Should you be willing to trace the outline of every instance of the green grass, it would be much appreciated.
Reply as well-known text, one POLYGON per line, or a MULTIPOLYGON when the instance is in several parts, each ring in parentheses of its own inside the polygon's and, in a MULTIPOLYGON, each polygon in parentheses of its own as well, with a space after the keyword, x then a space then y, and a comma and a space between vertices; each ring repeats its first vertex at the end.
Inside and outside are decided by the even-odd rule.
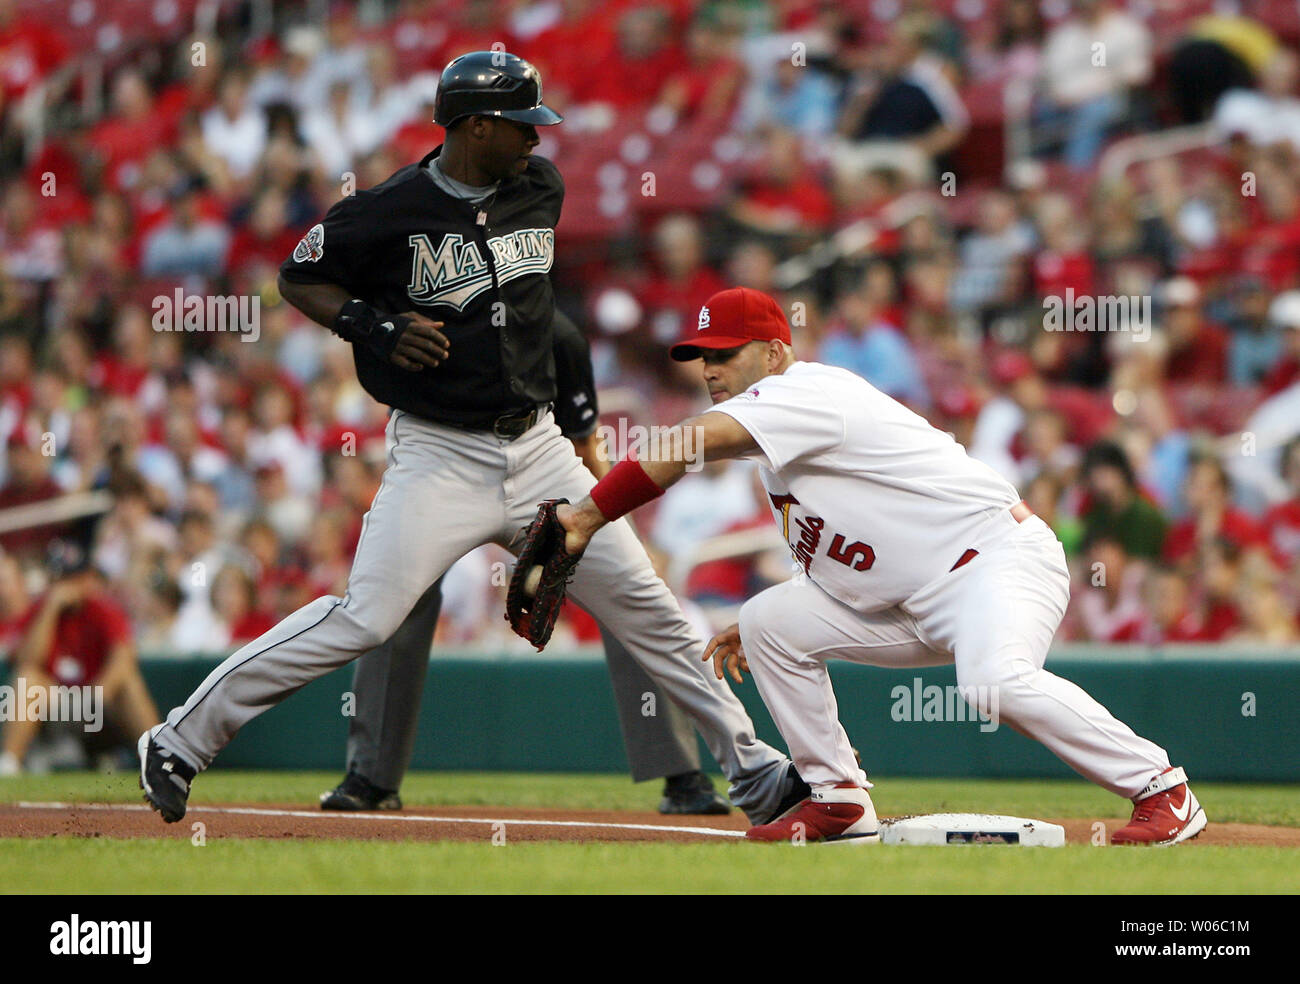
MULTIPOLYGON (((47 838, 0 840, 0 891, 103 894, 166 893, 612 892, 663 893, 865 892, 870 893, 1296 893, 1300 888, 1300 848, 1206 847, 1168 851, 1099 850, 1081 845, 1054 850, 807 847, 764 847, 734 842, 694 844, 444 843, 289 840, 267 841, 211 838, 199 848, 186 841, 47 838)), ((878 779, 874 798, 882 816, 919 812, 986 811, 1043 817, 1125 817, 1127 804, 1082 781, 878 779)), ((419 773, 410 776, 402 794, 409 805, 434 806, 447 804, 584 809, 654 809, 657 784, 635 785, 618 775, 419 773)), ((288 773, 215 770, 196 781, 193 802, 274 802, 310 804, 339 778, 336 773, 288 773)), ((1212 820, 1300 826, 1300 791, 1296 787, 1197 783, 1196 790, 1212 820)), ((105 776, 82 773, 0 780, 0 800, 140 802, 134 775, 105 776)))
POLYGON ((0 840, 0 885, 3 891, 105 894, 204 893, 270 894, 281 893, 766 893, 770 892, 908 894, 986 893, 1209 894, 1295 893, 1299 849, 1208 847, 1172 852, 1069 847, 1055 850, 757 846, 748 844, 516 844, 314 841, 211 840, 201 849, 185 841, 51 840, 0 840))

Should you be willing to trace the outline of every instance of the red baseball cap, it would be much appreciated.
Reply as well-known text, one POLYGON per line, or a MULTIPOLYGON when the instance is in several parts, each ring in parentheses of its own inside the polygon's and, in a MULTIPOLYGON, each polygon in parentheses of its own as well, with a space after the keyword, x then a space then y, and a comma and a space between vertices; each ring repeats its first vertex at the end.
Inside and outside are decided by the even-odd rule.
POLYGON ((690 337, 671 346, 669 355, 676 361, 690 361, 701 357, 701 349, 725 349, 738 347, 755 340, 779 340, 791 344, 790 328, 784 313, 776 301, 767 294, 746 287, 735 287, 714 294, 700 310, 697 330, 690 337))

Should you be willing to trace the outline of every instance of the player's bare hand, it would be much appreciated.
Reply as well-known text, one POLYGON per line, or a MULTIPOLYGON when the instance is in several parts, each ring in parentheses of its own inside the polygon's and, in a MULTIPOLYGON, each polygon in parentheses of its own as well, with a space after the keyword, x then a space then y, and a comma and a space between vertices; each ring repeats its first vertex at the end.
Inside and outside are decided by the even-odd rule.
POLYGON ((749 668, 741 641, 738 624, 733 624, 712 637, 706 645, 702 662, 712 659, 716 678, 721 680, 725 679, 724 670, 729 673, 736 683, 743 683, 742 672, 749 673, 749 668))
POLYGON ((434 368, 446 360, 450 349, 449 340, 439 331, 445 323, 433 321, 415 312, 403 312, 403 317, 407 319, 407 324, 398 341, 391 356, 391 362, 408 371, 421 371, 424 367, 434 368))
POLYGON ((584 552, 594 534, 604 522, 604 518, 588 499, 576 506, 568 504, 561 504, 556 507, 556 518, 566 531, 565 549, 571 556, 584 552))

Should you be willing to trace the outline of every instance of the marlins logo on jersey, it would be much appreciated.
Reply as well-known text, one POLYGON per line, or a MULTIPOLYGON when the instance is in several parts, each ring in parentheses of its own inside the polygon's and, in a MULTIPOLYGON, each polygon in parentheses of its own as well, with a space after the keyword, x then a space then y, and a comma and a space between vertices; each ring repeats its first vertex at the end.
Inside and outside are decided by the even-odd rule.
MULTIPOLYGON (((492 286, 492 271, 473 239, 466 239, 459 233, 445 234, 436 248, 426 234, 410 235, 409 242, 413 252, 411 277, 407 290, 412 301, 425 305, 442 304, 463 311, 474 298, 492 286)), ((552 266, 554 255, 554 231, 548 228, 531 228, 488 239, 487 243, 494 261, 498 283, 502 283, 530 274, 547 274, 552 266)))

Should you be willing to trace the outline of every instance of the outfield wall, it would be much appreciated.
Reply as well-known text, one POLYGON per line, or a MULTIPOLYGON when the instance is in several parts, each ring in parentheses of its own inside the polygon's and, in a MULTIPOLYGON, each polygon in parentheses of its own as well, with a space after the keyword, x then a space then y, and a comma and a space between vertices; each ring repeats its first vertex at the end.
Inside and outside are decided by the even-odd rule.
MULTIPOLYGON (((1233 652, 1221 646, 1157 650, 1072 646, 1055 649, 1048 667, 1083 687, 1139 732, 1168 747, 1173 761, 1201 779, 1300 781, 1300 650, 1233 652)), ((599 650, 531 655, 436 654, 430 665, 413 765, 416 769, 623 771, 626 766, 607 673, 599 650)), ((951 667, 902 672, 833 662, 831 669, 844 725, 870 773, 881 775, 1024 777, 1073 775, 1044 748, 1003 726, 989 733, 980 721, 907 720, 948 711, 947 693, 924 689, 956 685, 951 667)), ((346 695, 352 683, 350 666, 315 682, 248 725, 218 761, 225 767, 342 768, 344 756, 346 695)), ((162 712, 188 695, 218 661, 211 658, 145 658, 146 677, 162 712)), ((736 689, 755 718, 761 738, 780 741, 751 680, 736 689)))

